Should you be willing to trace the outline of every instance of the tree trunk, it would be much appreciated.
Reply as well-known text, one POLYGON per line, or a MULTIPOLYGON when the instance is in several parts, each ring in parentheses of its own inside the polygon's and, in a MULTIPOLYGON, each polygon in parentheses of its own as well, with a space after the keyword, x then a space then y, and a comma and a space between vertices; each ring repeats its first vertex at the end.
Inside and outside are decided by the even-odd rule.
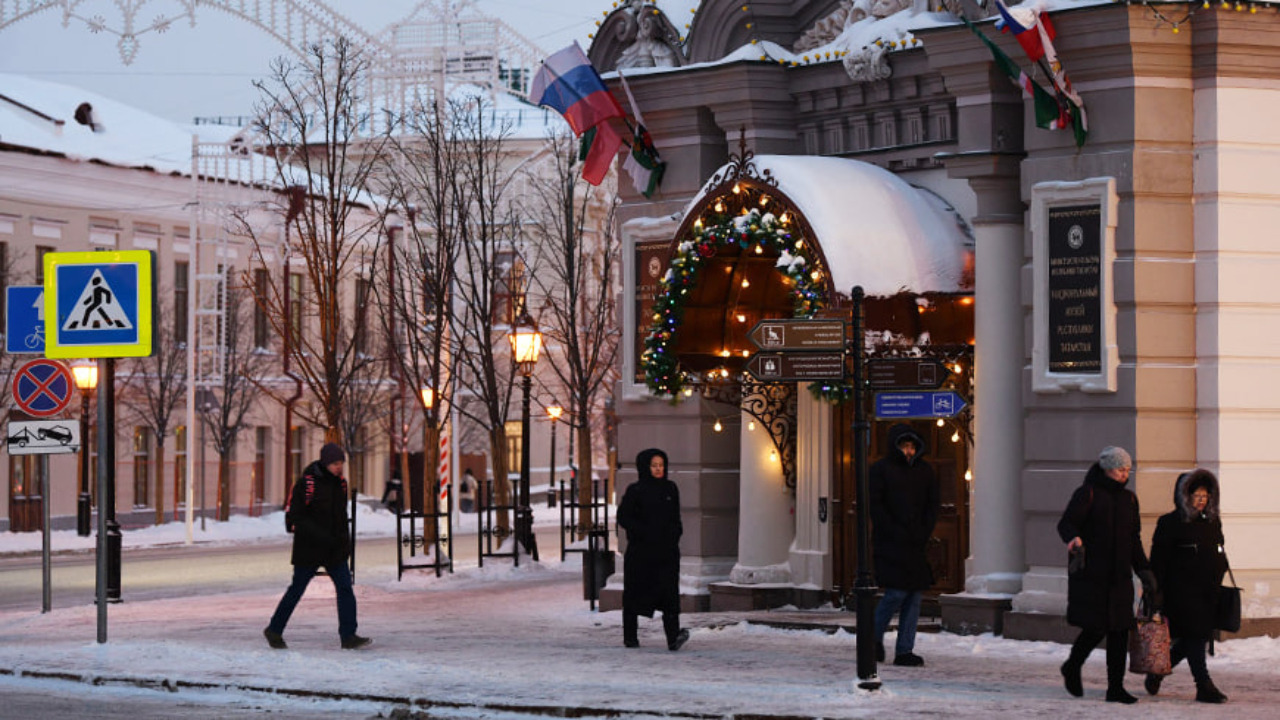
MULTIPOLYGON (((579 416, 581 420, 575 430, 578 434, 578 486, 579 515, 577 524, 580 529, 585 530, 591 527, 592 519, 592 510, 589 506, 595 499, 593 494, 592 439, 590 423, 584 414, 579 416)), ((578 539, 584 539, 586 534, 581 534, 578 539)))
POLYGON ((424 422, 424 449, 423 462, 424 486, 423 510, 424 514, 423 529, 424 549, 432 545, 437 537, 437 519, 433 516, 437 512, 439 493, 438 473, 439 451, 439 428, 430 422, 424 422))
MULTIPOLYGON (((511 497, 510 489, 507 440, 505 428, 500 425, 490 430, 490 450, 493 472, 494 504, 499 507, 509 506, 511 497)), ((511 527, 509 510, 503 509, 497 513, 497 526, 503 530, 502 536, 505 537, 511 527)))
POLYGON ((158 441, 157 446, 157 451, 154 462, 155 468, 156 485, 155 498, 155 524, 160 525, 165 523, 165 501, 164 446, 163 441, 158 441))
POLYGON ((229 464, 225 455, 220 453, 218 463, 218 492, 219 496, 218 513, 218 520, 225 521, 229 520, 231 506, 232 502, 230 480, 229 464))

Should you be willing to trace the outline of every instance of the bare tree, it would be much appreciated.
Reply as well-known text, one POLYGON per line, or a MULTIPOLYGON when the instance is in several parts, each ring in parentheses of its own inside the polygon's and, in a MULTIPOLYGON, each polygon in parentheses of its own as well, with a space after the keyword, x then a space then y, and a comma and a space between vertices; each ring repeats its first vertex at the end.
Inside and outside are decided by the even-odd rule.
POLYGON ((342 427, 356 424, 343 419, 343 400, 353 398, 352 384, 375 382, 379 359, 358 350, 359 335, 349 313, 350 278, 374 245, 381 226, 366 189, 372 172, 378 166, 383 140, 360 133, 372 119, 362 105, 368 62, 349 40, 340 38, 310 46, 304 64, 281 58, 273 63, 271 82, 255 82, 263 97, 257 108, 256 129, 273 160, 274 185, 288 189, 276 211, 283 217, 286 237, 283 253, 278 248, 276 229, 266 233, 240 214, 239 230, 253 243, 253 261, 259 268, 270 269, 276 260, 302 259, 306 288, 290 293, 289 280, 284 273, 265 272, 266 286, 255 288, 255 298, 276 333, 283 338, 287 366, 310 392, 311 402, 300 406, 305 419, 326 429, 326 441, 342 442, 342 427), (291 303, 301 303, 302 318, 296 318, 291 303))
MULTIPOLYGON (((457 240, 463 251, 451 317, 453 333, 460 347, 457 355, 459 391, 468 394, 468 401, 457 403, 458 411, 487 430, 493 468, 495 504, 502 506, 511 504, 506 427, 515 376, 508 338, 510 322, 523 307, 524 287, 523 259, 519 256, 519 218, 511 189, 515 175, 509 166, 507 143, 511 131, 510 124, 496 119, 483 102, 475 101, 459 114, 457 148, 460 158, 455 201, 461 211, 456 218, 457 240)), ((509 529, 510 516, 505 511, 498 514, 499 527, 509 529)))
POLYGON ((254 347, 251 293, 247 288, 232 284, 227 291, 227 305, 223 323, 223 368, 221 383, 212 388, 211 396, 199 397, 197 404, 198 417, 208 434, 219 459, 217 478, 218 485, 217 504, 218 520, 229 520, 232 503, 231 462, 239 435, 248 425, 249 413, 260 404, 259 388, 265 385, 264 381, 274 360, 272 355, 254 347))
MULTIPOLYGON (((126 423, 146 426, 156 439, 157 450, 154 456, 154 474, 156 487, 155 508, 155 521, 157 525, 165 523, 164 462, 166 438, 171 434, 171 426, 186 398, 188 382, 186 345, 178 342, 172 305, 164 302, 155 303, 153 350, 151 356, 131 359, 124 364, 118 395, 126 423)), ((160 294, 161 298, 171 296, 162 290, 160 294)))
MULTIPOLYGON (((615 196, 605 185, 599 190, 582 180, 574 139, 562 133, 549 139, 548 171, 529 173, 528 207, 532 292, 540 303, 540 328, 547 340, 548 365, 565 392, 578 442, 579 500, 584 506, 592 502, 592 460, 596 422, 603 424, 601 389, 608 389, 616 379, 615 363, 619 342, 615 303, 620 246, 612 230, 615 196)), ((577 525, 584 529, 590 521, 590 509, 581 507, 577 525)))
MULTIPOLYGON (((459 217, 465 214, 461 145, 459 141, 459 124, 470 118, 466 106, 455 102, 419 102, 399 120, 389 155, 390 170, 382 180, 380 191, 387 198, 397 226, 387 233, 387 246, 378 253, 386 283, 374 283, 394 370, 401 383, 401 407, 416 406, 422 411, 424 457, 423 510, 428 514, 436 512, 435 473, 439 460, 439 440, 444 414, 453 402, 454 377, 448 318, 459 255, 459 217), (431 402, 419 401, 419 393, 429 389, 431 402), (407 385, 409 399, 402 396, 407 385)), ((401 445, 401 462, 407 490, 413 486, 408 481, 407 454, 401 445)), ((406 507, 416 507, 411 489, 406 507)), ((427 526, 427 540, 433 539, 434 526, 427 526)))

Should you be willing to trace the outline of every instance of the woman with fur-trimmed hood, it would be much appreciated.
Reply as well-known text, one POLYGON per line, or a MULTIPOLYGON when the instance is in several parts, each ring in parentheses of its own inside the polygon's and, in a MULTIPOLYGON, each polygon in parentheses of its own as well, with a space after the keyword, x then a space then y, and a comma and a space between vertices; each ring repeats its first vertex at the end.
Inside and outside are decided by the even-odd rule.
MULTIPOLYGON (((1171 655, 1175 667, 1184 657, 1190 667, 1197 688, 1196 701, 1220 704, 1228 699, 1213 684, 1206 666, 1206 647, 1214 631, 1214 620, 1219 591, 1226 568, 1223 531, 1219 513, 1219 481, 1209 470, 1198 469, 1180 475, 1175 485, 1174 498, 1175 509, 1159 518, 1152 542, 1151 563, 1164 597, 1164 611, 1174 640, 1171 655)), ((1159 690, 1163 676, 1149 675, 1145 683, 1146 690, 1154 696, 1159 690)))

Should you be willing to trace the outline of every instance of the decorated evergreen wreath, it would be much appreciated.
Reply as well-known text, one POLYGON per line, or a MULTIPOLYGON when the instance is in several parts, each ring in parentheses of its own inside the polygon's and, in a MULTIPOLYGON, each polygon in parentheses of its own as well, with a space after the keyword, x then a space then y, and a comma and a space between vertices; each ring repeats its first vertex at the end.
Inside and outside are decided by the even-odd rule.
MULTIPOLYGON (((676 397, 689 378, 680 369, 671 348, 684 313, 687 296, 706 262, 716 254, 718 248, 736 245, 744 251, 754 244, 779 253, 776 268, 793 281, 794 317, 813 317, 826 303, 818 280, 821 276, 809 254, 809 247, 803 238, 793 234, 784 218, 753 208, 743 215, 715 215, 711 224, 695 223, 691 238, 679 244, 668 271, 660 281, 649 332, 641 359, 647 385, 656 395, 676 397)), ((814 383, 810 389, 821 397, 838 402, 850 396, 850 389, 842 383, 814 383)))

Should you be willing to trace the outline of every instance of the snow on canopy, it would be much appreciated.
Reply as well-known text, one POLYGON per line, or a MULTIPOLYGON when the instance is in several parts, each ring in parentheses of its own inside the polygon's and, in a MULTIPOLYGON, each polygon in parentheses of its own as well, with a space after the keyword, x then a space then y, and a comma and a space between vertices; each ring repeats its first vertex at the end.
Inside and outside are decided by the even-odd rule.
MULTIPOLYGON (((868 296, 889 296, 905 290, 920 293, 964 290, 966 257, 972 251, 972 242, 955 213, 928 192, 915 187, 889 171, 862 161, 831 157, 759 155, 752 160, 761 173, 767 169, 778 182, 777 190, 787 196, 806 219, 816 236, 810 239, 823 250, 835 289, 845 295, 856 285, 861 285, 868 296)), ((712 188, 708 183, 688 205, 686 216, 712 188)), ((727 165, 711 176, 723 174, 727 165)))

